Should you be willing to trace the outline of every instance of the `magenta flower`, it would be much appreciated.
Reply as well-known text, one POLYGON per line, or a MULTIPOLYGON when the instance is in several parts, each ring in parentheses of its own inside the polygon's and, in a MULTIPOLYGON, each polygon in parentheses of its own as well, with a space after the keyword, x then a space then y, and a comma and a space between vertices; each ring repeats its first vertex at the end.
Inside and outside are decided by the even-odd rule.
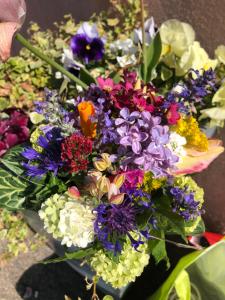
POLYGON ((17 30, 21 27, 25 19, 26 11, 26 5, 24 0, 0 0, 0 60, 4 61, 8 59, 10 55, 10 53, 12 41, 13 36, 17 30))
POLYGON ((18 109, 12 108, 8 109, 3 112, 3 117, 1 117, 0 122, 0 157, 9 149, 14 146, 21 143, 25 142, 29 137, 29 128, 27 127, 29 118, 28 117, 23 111, 18 109))

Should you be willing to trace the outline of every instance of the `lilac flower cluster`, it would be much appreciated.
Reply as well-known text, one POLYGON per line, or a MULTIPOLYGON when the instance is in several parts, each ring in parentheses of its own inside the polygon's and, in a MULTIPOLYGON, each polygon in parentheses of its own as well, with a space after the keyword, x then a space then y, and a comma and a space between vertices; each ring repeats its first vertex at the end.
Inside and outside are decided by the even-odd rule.
POLYGON ((126 171, 127 170, 140 168, 144 170, 153 172, 156 177, 162 176, 168 174, 168 169, 173 167, 174 164, 178 161, 178 157, 173 154, 167 147, 169 140, 169 127, 160 125, 161 121, 160 117, 152 117, 150 113, 145 111, 141 112, 135 111, 130 113, 129 109, 123 108, 120 112, 119 118, 115 119, 115 124, 117 136, 116 142, 119 146, 117 152, 117 159, 121 165, 122 169, 126 171))
POLYGON ((173 212, 177 213, 183 217, 185 221, 188 221, 196 219, 201 213, 201 211, 199 208, 199 204, 201 204, 197 201, 195 201, 194 193, 192 192, 188 192, 184 187, 184 189, 177 187, 171 187, 169 191, 170 193, 173 197, 172 204, 173 212))

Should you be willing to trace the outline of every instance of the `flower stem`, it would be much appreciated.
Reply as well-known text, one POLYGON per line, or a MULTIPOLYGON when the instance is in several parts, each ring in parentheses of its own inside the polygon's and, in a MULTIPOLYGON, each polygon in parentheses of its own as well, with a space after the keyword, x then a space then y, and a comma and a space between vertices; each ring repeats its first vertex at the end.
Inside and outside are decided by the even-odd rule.
POLYGON ((145 13, 144 4, 144 0, 140 0, 141 2, 141 19, 142 35, 142 48, 143 62, 145 65, 146 54, 146 50, 145 35, 145 13))
POLYGON ((22 34, 17 33, 16 35, 16 39, 26 48, 29 50, 38 57, 50 65, 55 69, 63 74, 71 80, 75 82, 79 85, 83 87, 85 89, 87 89, 88 85, 75 76, 55 61, 44 54, 38 49, 36 47, 32 46, 30 42, 21 35, 22 34))

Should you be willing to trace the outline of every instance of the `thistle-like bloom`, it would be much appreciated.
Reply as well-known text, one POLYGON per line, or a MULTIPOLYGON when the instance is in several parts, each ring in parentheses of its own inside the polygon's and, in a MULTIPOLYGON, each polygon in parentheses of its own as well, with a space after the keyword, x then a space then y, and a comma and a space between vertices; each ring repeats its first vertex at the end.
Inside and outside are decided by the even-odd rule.
POLYGON ((72 136, 65 138, 61 146, 61 158, 67 170, 67 167, 70 173, 75 173, 81 171, 87 170, 88 162, 88 156, 91 154, 92 150, 92 142, 90 139, 80 135, 74 134, 72 136))
POLYGON ((88 64, 92 61, 98 61, 102 59, 104 54, 104 42, 99 36, 96 25, 95 24, 91 26, 88 22, 84 22, 80 28, 78 30, 76 35, 72 38, 71 43, 71 48, 73 52, 73 54, 84 61, 84 63, 88 64))
POLYGON ((25 169, 28 176, 35 177, 40 177, 44 175, 49 172, 53 172, 55 177, 64 164, 61 158, 61 146, 63 139, 61 135, 61 130, 58 128, 52 128, 44 136, 40 136, 37 143, 42 149, 41 153, 32 148, 28 148, 20 154, 29 161, 21 163, 25 169))
POLYGON ((131 199, 127 198, 120 205, 114 204, 101 204, 97 206, 94 210, 96 214, 96 219, 94 225, 95 234, 96 234, 99 240, 107 250, 114 251, 114 253, 121 252, 121 247, 120 238, 123 237, 128 236, 130 239, 133 247, 137 249, 140 244, 143 243, 139 240, 133 240, 130 234, 130 232, 137 230, 136 223, 136 216, 138 212, 138 209, 136 205, 131 199))

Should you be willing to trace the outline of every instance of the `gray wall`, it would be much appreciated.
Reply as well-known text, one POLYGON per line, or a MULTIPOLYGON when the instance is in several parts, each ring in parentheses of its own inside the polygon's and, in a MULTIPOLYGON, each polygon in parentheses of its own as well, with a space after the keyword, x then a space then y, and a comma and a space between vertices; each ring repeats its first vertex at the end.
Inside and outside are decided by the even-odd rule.
MULTIPOLYGON (((169 18, 176 18, 191 23, 195 30, 197 35, 197 39, 201 42, 204 48, 208 50, 211 55, 213 55, 214 50, 217 45, 225 42, 225 30, 224 26, 225 14, 225 0, 146 0, 149 10, 149 14, 154 16, 158 24, 169 18)), ((108 0, 27 0, 28 14, 26 22, 23 30, 25 33, 28 22, 31 20, 38 22, 44 28, 50 27, 54 21, 60 20, 64 14, 71 13, 76 20, 86 20, 93 12, 97 12, 102 9, 107 8, 108 0)), ((211 165, 208 170, 196 176, 197 180, 204 188, 206 192, 206 202, 205 206, 206 210, 205 220, 210 230, 225 232, 225 153, 211 165)), ((225 129, 218 134, 223 139, 225 145, 225 129)))

